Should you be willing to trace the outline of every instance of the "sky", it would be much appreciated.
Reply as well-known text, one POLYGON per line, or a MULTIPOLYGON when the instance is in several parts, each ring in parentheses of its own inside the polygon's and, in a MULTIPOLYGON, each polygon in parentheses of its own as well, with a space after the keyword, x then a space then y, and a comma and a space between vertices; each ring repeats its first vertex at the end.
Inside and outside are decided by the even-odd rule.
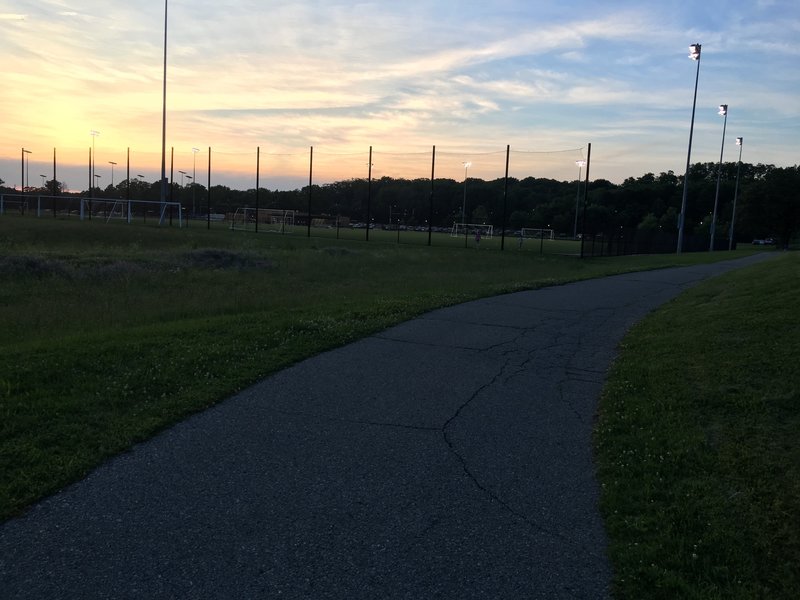
MULTIPOLYGON (((256 186, 290 190, 305 184, 368 176, 423 177, 503 177, 507 147, 511 175, 574 180, 591 144, 590 178, 617 182, 651 172, 685 172, 695 79, 698 83, 691 162, 737 161, 736 137, 743 136, 742 161, 787 166, 798 164, 797 137, 800 133, 800 4, 796 0, 604 1, 543 2, 535 0, 360 2, 308 0, 169 0, 167 33, 166 171, 179 183, 207 183, 211 147, 211 183, 244 189, 256 186), (687 56, 691 43, 703 44, 700 65, 687 56), (717 114, 718 104, 729 104, 727 121, 717 114)), ((52 177, 54 148, 58 179, 74 190, 88 187, 88 152, 92 148, 99 187, 125 179, 130 148, 130 176, 156 182, 161 170, 164 7, 163 0, 0 0, 0 177, 8 186, 37 185, 52 177)))

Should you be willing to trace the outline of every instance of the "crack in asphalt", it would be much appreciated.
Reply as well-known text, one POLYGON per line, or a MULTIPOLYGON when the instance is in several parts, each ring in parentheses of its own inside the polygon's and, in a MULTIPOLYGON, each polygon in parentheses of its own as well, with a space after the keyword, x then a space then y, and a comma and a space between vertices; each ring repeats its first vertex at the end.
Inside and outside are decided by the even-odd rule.
POLYGON ((440 427, 414 425, 402 423, 342 418, 318 413, 303 411, 291 411, 271 406, 266 408, 267 411, 290 416, 294 416, 332 423, 339 423, 379 427, 404 429, 417 431, 436 432, 442 431, 440 427))
MULTIPOLYGON (((510 375, 504 375, 511 365, 512 359, 508 358, 498 370, 489 382, 477 387, 470 396, 457 409, 443 425, 441 429, 442 437, 450 452, 459 462, 465 475, 478 490, 500 506, 509 514, 523 522, 530 528, 558 539, 566 543, 575 550, 592 557, 601 557, 598 553, 592 551, 573 539, 549 528, 543 526, 524 512, 516 509, 497 492, 482 483, 479 478, 474 472, 465 456, 458 450, 455 443, 448 434, 448 429, 461 415, 464 410, 474 403, 483 391, 495 385, 502 380, 506 382, 515 374, 525 371, 527 367, 534 359, 529 357, 521 364, 513 367, 514 373, 510 375)), ((538 353, 546 351, 548 347, 541 347, 529 352, 538 353)), ((583 421, 582 417, 571 405, 570 407, 578 418, 583 421)), ((508 344, 517 342, 524 334, 523 333, 508 344)), ((422 533, 417 539, 422 539, 422 533)), ((531 331, 527 328, 525 332, 531 331)))

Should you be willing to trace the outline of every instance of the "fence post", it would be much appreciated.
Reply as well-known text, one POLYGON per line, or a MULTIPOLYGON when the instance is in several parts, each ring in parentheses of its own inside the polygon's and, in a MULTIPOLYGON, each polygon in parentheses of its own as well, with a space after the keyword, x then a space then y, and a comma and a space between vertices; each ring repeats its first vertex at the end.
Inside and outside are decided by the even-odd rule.
POLYGON ((313 170, 313 146, 310 146, 309 174, 308 197, 308 207, 307 230, 307 237, 311 237, 311 212, 312 192, 313 170))
POLYGON ((207 199, 207 229, 210 230, 210 211, 211 189, 211 146, 208 149, 208 176, 207 199))
MULTIPOLYGON (((588 189, 591 154, 591 143, 589 143, 587 153, 585 178, 584 197, 583 215, 582 224, 581 243, 580 258, 584 258, 584 241, 586 229, 586 216, 588 200, 588 189)), ((593 240, 592 256, 594 254, 594 238, 593 240)))
POLYGON ((258 233, 259 213, 259 185, 260 163, 260 146, 257 146, 256 175, 256 183, 255 198, 256 208, 255 229, 255 233, 258 233))
POLYGON ((369 242, 369 237, 371 222, 371 182, 372 160, 372 146, 369 147, 368 166, 368 178, 367 201, 366 226, 365 241, 369 242))
POLYGON ((509 163, 510 157, 510 143, 507 146, 505 170, 503 200, 503 207, 501 227, 501 251, 504 250, 505 230, 506 216, 507 206, 508 184, 509 163))
POLYGON ((433 145, 432 152, 431 175, 431 186, 429 200, 428 236, 428 246, 432 246, 432 220, 433 216, 434 194, 435 166, 436 145, 433 145))

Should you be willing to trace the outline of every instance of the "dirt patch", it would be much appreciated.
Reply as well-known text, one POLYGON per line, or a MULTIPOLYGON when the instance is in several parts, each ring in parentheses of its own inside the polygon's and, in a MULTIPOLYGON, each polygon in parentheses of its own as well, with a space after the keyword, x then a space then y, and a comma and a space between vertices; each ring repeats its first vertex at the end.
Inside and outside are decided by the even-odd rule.
POLYGON ((342 247, 326 247, 319 250, 319 251, 326 254, 330 256, 350 256, 359 254, 359 251, 348 248, 342 247))
POLYGON ((272 262, 262 257, 252 254, 231 251, 219 249, 201 249, 192 251, 184 256, 187 266, 201 269, 224 270, 255 270, 270 269, 274 266, 272 262))
POLYGON ((61 275, 66 275, 68 271, 66 264, 62 260, 31 256, 0 256, 0 277, 6 278, 25 277, 31 277, 40 279, 45 277, 61 275))

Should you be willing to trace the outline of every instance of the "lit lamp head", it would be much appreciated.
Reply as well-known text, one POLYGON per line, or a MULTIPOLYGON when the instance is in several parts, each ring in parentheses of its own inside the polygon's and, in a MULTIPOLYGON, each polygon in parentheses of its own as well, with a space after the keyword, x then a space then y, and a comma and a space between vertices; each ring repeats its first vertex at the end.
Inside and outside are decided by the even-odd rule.
POLYGON ((738 146, 742 146, 743 144, 743 137, 737 137, 736 140, 736 145, 738 146))
POLYGON ((576 160, 575 163, 579 168, 581 168, 586 165, 586 160, 576 160))
POLYGON ((718 114, 721 116, 726 116, 727 114, 728 109, 728 105, 726 104, 720 104, 719 107, 718 114))
POLYGON ((689 57, 693 60, 699 60, 701 55, 701 44, 696 43, 689 46, 690 52, 689 57))

